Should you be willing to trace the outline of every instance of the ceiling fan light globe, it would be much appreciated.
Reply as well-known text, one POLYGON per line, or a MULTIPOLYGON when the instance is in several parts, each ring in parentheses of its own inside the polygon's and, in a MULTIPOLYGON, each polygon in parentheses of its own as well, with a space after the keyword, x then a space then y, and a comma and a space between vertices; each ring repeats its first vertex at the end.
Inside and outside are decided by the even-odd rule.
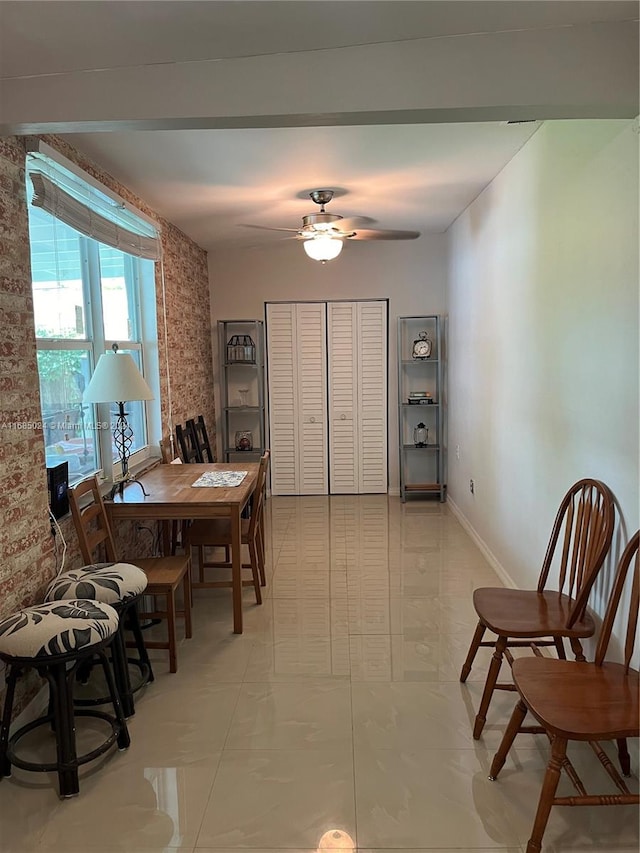
POLYGON ((331 236, 320 235, 304 241, 303 246, 306 253, 310 258, 324 263, 324 262, 335 259, 339 255, 343 248, 343 244, 342 240, 331 236))

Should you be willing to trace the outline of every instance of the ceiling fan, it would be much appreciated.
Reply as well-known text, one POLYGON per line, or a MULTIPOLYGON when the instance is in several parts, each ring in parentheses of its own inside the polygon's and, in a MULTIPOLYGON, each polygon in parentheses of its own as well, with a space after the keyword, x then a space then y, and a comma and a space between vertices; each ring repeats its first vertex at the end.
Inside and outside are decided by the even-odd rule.
POLYGON ((320 208, 320 212, 308 214, 302 217, 302 226, 298 228, 273 228, 268 226, 252 225, 245 226, 263 230, 272 230, 292 233, 295 239, 302 240, 304 250, 308 256, 323 263, 338 257, 346 240, 404 240, 417 239, 421 232, 404 230, 383 230, 357 227, 360 222, 366 224, 376 221, 366 217, 345 218, 340 215, 326 212, 325 207, 333 197, 335 191, 328 189, 319 189, 309 192, 310 197, 320 208))

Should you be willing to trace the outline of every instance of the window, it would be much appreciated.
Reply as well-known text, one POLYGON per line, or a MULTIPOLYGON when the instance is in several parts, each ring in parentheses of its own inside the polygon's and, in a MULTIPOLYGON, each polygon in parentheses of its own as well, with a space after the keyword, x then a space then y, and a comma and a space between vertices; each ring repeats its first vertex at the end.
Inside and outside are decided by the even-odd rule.
MULTIPOLYGON (((38 205, 37 200, 28 206, 35 325, 46 460, 48 466, 67 461, 71 484, 100 469, 110 479, 120 475, 118 455, 113 444, 112 428, 117 412, 116 404, 83 404, 83 394, 100 355, 116 343, 122 351, 129 352, 156 394, 156 400, 149 403, 128 401, 126 408, 134 436, 131 465, 150 454, 151 437, 156 438, 154 426, 159 420, 159 407, 154 260, 130 254, 118 246, 108 245, 87 234, 90 230, 80 223, 83 233, 52 212, 53 203, 38 205)), ((46 173, 55 192, 57 172, 62 167, 56 166, 46 173)), ((34 157, 27 169, 41 169, 42 161, 34 157)), ((63 180, 81 180, 63 173, 63 180)), ((93 228, 96 217, 91 210, 93 228)))

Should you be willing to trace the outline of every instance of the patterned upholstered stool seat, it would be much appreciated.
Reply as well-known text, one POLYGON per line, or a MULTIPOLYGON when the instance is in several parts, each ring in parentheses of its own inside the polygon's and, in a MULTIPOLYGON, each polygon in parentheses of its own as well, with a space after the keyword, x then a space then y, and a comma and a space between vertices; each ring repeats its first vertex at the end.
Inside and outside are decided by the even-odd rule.
POLYGON ((74 598, 83 598, 102 602, 114 606, 126 603, 142 594, 147 586, 147 576, 139 567, 127 563, 114 562, 93 564, 65 572, 52 581, 45 594, 45 601, 64 600, 74 598))
MULTIPOLYGON (((138 621, 137 603, 147 587, 147 577, 144 571, 132 564, 119 562, 89 564, 81 568, 67 571, 54 579, 46 590, 45 598, 47 602, 79 598, 89 599, 114 606, 121 618, 117 636, 112 645, 113 669, 125 716, 132 716, 135 712, 133 694, 145 684, 153 680, 153 673, 138 621), (128 659, 126 649, 125 626, 133 631, 139 658, 128 659), (139 668, 141 674, 136 685, 132 686, 129 671, 129 662, 139 668)), ((76 705, 99 705, 110 701, 109 696, 80 699, 76 698, 76 705)))
POLYGON ((10 776, 12 764, 23 769, 45 772, 58 771, 61 796, 74 796, 79 790, 78 767, 104 753, 116 742, 121 749, 126 749, 130 742, 125 719, 105 649, 117 635, 119 620, 116 610, 107 604, 84 599, 74 599, 47 603, 23 609, 0 621, 0 657, 7 665, 7 688, 0 732, 0 770, 3 776, 10 776), (49 713, 23 727, 8 738, 16 682, 25 670, 33 668, 48 682, 50 690, 49 713), (93 711, 74 711, 71 687, 78 665, 94 655, 99 655, 109 691, 114 715, 93 711), (55 763, 38 764, 20 759, 14 749, 22 737, 35 728, 50 723, 56 737, 57 759, 55 763), (103 743, 85 755, 77 756, 75 740, 75 716, 94 716, 109 723, 112 731, 103 743))

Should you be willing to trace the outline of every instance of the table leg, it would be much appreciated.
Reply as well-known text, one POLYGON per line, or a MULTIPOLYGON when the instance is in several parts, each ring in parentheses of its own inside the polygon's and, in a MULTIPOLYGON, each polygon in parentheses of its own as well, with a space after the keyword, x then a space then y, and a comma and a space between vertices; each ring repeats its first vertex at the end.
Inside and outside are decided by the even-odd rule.
POLYGON ((241 515, 239 506, 232 506, 231 511, 230 523, 231 529, 232 586, 233 610, 234 633, 240 634, 243 633, 242 595, 242 574, 241 565, 242 561, 241 546, 241 515))

